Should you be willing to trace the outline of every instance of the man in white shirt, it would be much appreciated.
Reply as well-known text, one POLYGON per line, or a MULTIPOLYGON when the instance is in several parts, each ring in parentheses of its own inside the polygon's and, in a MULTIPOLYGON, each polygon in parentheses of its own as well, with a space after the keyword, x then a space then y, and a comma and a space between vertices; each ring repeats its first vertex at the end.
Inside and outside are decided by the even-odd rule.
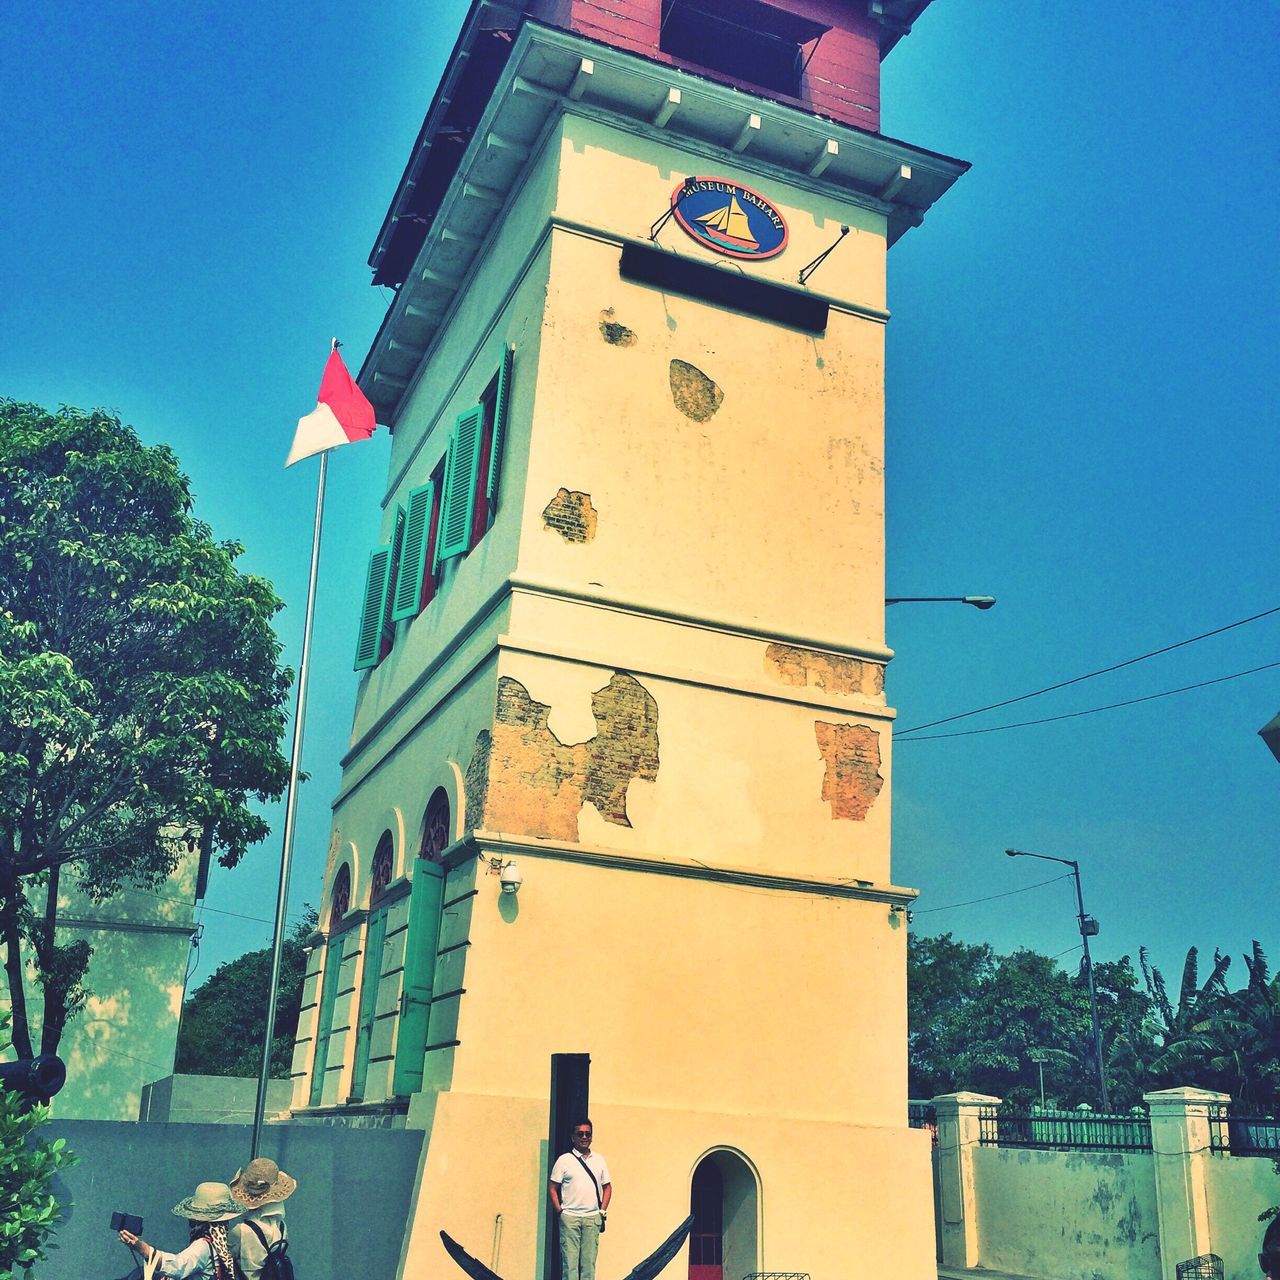
POLYGON ((556 1161, 550 1174, 549 1193, 555 1212, 559 1215, 562 1280, 594 1280, 599 1236, 603 1229, 612 1192, 609 1170, 603 1156, 591 1150, 593 1131, 590 1120, 584 1119, 574 1125, 572 1131, 573 1150, 562 1155, 556 1161))

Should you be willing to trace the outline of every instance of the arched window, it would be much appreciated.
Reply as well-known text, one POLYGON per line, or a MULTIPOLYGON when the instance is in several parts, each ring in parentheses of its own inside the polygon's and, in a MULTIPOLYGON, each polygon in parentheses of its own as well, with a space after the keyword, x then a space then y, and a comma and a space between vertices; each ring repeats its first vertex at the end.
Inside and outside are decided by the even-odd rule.
POLYGON ((430 798, 424 816, 420 854, 422 858, 438 862, 443 851, 451 843, 450 808, 448 796, 443 788, 437 788, 430 798))
POLYGON ((329 924, 330 931, 341 924, 343 917, 350 911, 351 893, 351 874, 349 864, 344 863, 340 868, 335 879, 332 897, 329 924))
POLYGON ((421 1088, 428 1034, 445 885, 445 871, 439 857, 453 841, 449 797, 443 788, 436 788, 424 811, 418 857, 414 860, 408 931, 406 941, 400 1021, 397 1032, 392 1092, 405 1097, 421 1088))
POLYGON ((689 1280, 735 1280, 758 1269, 758 1226, 757 1183, 753 1171, 744 1159, 730 1151, 718 1149, 699 1161, 691 1182, 690 1211, 694 1219, 690 1237, 689 1280))
POLYGON ((351 878, 350 865, 344 862, 335 876, 329 918, 329 937, 326 943, 309 1103, 313 1106, 319 1105, 323 1097, 335 1003, 344 953, 346 934, 339 931, 350 909, 351 895, 351 878))
POLYGON ((385 830, 379 840, 372 861, 371 873, 370 910, 365 929, 364 952, 354 1060, 349 1101, 364 1100, 374 1024, 376 1018, 379 988, 381 982, 389 907, 379 904, 391 880, 394 862, 394 838, 390 830, 385 830))
POLYGON ((383 834, 376 849, 372 863, 371 906, 378 901, 385 892, 392 878, 394 862, 394 842, 391 831, 387 830, 383 834))

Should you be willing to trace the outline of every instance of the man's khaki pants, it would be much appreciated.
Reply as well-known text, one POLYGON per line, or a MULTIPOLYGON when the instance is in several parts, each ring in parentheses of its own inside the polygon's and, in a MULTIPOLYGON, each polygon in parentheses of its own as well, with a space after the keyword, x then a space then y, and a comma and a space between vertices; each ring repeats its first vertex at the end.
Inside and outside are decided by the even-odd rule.
POLYGON ((560 1243, 562 1263, 562 1280, 594 1280, 601 1221, 601 1214, 595 1213, 583 1215, 564 1213, 560 1217, 560 1243))

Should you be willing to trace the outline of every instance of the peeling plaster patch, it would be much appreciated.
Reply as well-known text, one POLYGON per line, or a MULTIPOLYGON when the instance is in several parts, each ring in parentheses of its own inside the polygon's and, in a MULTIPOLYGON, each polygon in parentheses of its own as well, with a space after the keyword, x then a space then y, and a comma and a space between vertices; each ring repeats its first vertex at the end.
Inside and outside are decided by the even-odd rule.
POLYGON ((724 391, 700 370, 691 364, 674 358, 670 363, 670 386, 674 404, 677 409, 691 419, 698 422, 706 422, 719 410, 724 398, 724 391))
POLYGON ((592 541, 596 533, 598 514, 591 502, 590 495, 582 492, 568 490, 561 487, 542 513, 545 528, 560 533, 566 542, 584 544, 592 541))
POLYGON ((601 312, 599 328, 603 338, 607 343, 617 346, 630 347, 635 345, 637 341, 637 336, 634 331, 614 320, 614 311, 611 307, 601 312))
POLYGON ((466 806, 465 818, 467 827, 472 830, 482 827, 488 788, 489 764, 492 747, 492 735, 488 729, 480 731, 477 735, 471 759, 467 767, 464 780, 464 794, 466 806))
POLYGON ((826 763, 826 770, 820 798, 831 803, 833 819, 864 820, 884 784, 879 769, 881 759, 878 734, 867 726, 829 723, 818 721, 815 725, 817 745, 826 763))
POLYGON ((803 648, 774 643, 768 646, 765 653, 765 672, 791 687, 812 687, 838 694, 859 694, 871 698, 883 698, 885 673, 883 665, 853 658, 823 653, 803 648))
POLYGON ((616 672, 605 686, 592 694, 592 709, 598 731, 589 741, 566 747, 548 727, 550 706, 534 701, 521 683, 507 676, 499 680, 494 734, 488 762, 487 825, 502 832, 578 841, 578 814, 586 802, 592 804, 606 821, 630 827, 626 809, 627 788, 633 780, 656 781, 659 764, 657 703, 633 676, 616 672))

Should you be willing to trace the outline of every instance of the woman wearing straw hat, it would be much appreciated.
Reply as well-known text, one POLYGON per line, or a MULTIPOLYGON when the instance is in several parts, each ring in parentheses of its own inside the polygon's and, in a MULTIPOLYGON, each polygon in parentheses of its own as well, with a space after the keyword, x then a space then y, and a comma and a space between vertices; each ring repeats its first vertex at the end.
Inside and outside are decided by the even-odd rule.
POLYGON ((198 1185, 192 1195, 177 1204, 173 1209, 174 1215, 187 1219, 190 1229, 190 1244, 177 1254, 160 1251, 130 1231, 119 1231, 121 1241, 140 1252, 147 1266, 146 1275, 157 1274, 169 1280, 185 1280, 189 1277, 198 1277, 202 1280, 235 1280, 234 1265, 228 1244, 227 1223, 244 1212, 243 1207, 233 1198, 229 1187, 223 1183, 205 1182, 198 1185))
POLYGON ((230 1247, 246 1280, 259 1280, 270 1246, 282 1239, 287 1239, 284 1202, 296 1190, 297 1182, 281 1170, 275 1162, 267 1158, 260 1157, 251 1160, 243 1170, 238 1170, 230 1185, 230 1193, 237 1202, 243 1217, 230 1228, 228 1235, 230 1247))

